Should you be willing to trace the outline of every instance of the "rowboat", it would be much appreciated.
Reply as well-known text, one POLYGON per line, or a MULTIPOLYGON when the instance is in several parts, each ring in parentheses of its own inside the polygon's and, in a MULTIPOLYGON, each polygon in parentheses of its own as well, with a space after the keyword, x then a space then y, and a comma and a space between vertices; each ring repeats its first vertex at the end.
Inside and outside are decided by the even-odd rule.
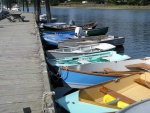
POLYGON ((43 37, 43 35, 56 34, 66 34, 75 35, 75 34, 74 30, 66 31, 55 31, 45 30, 41 30, 40 33, 43 37))
POLYGON ((149 104, 150 106, 150 98, 146 99, 145 99, 130 105, 116 112, 117 113, 149 113, 150 109, 149 104))
POLYGON ((47 44, 51 46, 52 45, 58 47, 56 48, 65 47, 75 47, 81 45, 93 44, 100 43, 108 43, 116 46, 121 45, 123 45, 125 41, 125 38, 124 37, 120 37, 107 35, 91 36, 88 36, 80 38, 77 38, 73 36, 75 35, 63 34, 51 35, 53 34, 49 35, 45 35, 40 37, 47 43, 45 44, 47 44))
MULTIPOLYGON (((45 38, 53 40, 58 42, 64 40, 76 38, 80 38, 76 36, 75 33, 76 35, 76 29, 74 34, 73 31, 69 31, 61 32, 63 31, 59 32, 55 32, 49 31, 41 33, 42 34, 42 38, 45 38)), ((87 36, 90 35, 96 36, 94 35, 98 36, 96 35, 103 35, 107 33, 105 32, 103 32, 105 28, 104 29, 100 28, 102 29, 95 29, 83 31, 84 30, 80 31, 82 30, 77 31, 77 33, 80 32, 78 33, 85 32, 81 35, 83 35, 81 38, 89 37, 87 36)))
POLYGON ((61 48, 57 49, 49 50, 46 51, 46 55, 48 59, 59 58, 74 56, 86 54, 95 53, 105 51, 111 50, 115 49, 115 46, 111 44, 103 43, 98 43, 98 44, 82 45, 81 45, 77 47, 61 48))
POLYGON ((96 53, 88 54, 81 55, 68 57, 60 58, 48 59, 48 63, 53 66, 70 66, 82 64, 95 63, 110 62, 115 61, 126 60, 130 58, 128 55, 121 55, 116 53, 116 51, 106 51, 104 52, 100 52, 96 53))
MULTIPOLYGON (((53 25, 53 26, 46 24, 44 24, 43 27, 45 29, 54 30, 58 31, 56 30, 65 30, 63 31, 68 30, 76 30, 74 29, 78 26, 66 24, 60 25, 53 25)), ((80 28, 81 26, 83 30, 87 29, 92 28, 92 29, 96 27, 98 24, 97 22, 93 22, 91 23, 79 26, 80 28)))
POLYGON ((70 38, 75 38, 74 35, 66 34, 48 34, 50 35, 45 35, 41 36, 41 38, 45 43, 46 44, 51 46, 55 46, 57 49, 58 43, 58 42, 69 39, 70 38))
POLYGON ((123 45, 125 41, 125 38, 123 37, 118 36, 104 35, 101 35, 97 36, 89 36, 82 38, 72 38, 64 41, 62 40, 57 43, 59 44, 55 44, 59 47, 57 48, 62 47, 73 47, 71 46, 75 47, 78 46, 82 44, 82 45, 87 44, 103 43, 108 43, 116 46, 123 45))
MULTIPOLYGON (((98 113, 113 113, 118 111, 137 102, 150 98, 150 92, 149 88, 150 84, 150 73, 148 72, 140 72, 139 70, 139 73, 134 74, 130 76, 126 76, 122 77, 117 80, 112 80, 104 83, 98 84, 85 88, 79 90, 75 92, 60 98, 55 101, 62 107, 71 113, 93 113, 91 112, 98 113)), ((142 106, 139 108, 141 112, 144 108, 146 108, 150 105, 147 105, 147 107, 142 106)), ((136 110, 133 112, 130 113, 137 113, 136 110)), ((127 112, 120 112, 123 113, 129 113, 127 112)))
MULTIPOLYGON (((103 27, 99 28, 91 29, 83 30, 87 36, 92 36, 105 35, 108 31, 108 27, 103 27)), ((66 31, 51 31, 47 30, 43 30, 39 33, 41 33, 41 35, 56 34, 66 34, 75 35, 75 31, 74 30, 66 31)))
MULTIPOLYGON (((57 75, 55 74, 59 74, 61 79, 62 79, 63 83, 68 85, 69 87, 74 88, 82 88, 90 86, 96 84, 108 81, 109 80, 118 78, 117 75, 120 76, 125 75, 121 73, 120 74, 116 74, 115 72, 118 71, 137 71, 145 69, 146 70, 150 70, 150 58, 148 57, 144 58, 136 59, 132 59, 123 61, 116 61, 112 62, 98 63, 86 64, 71 66, 65 66, 57 68, 54 68, 52 71, 53 74, 52 77, 55 76, 57 75), (108 74, 107 76, 107 72, 108 72, 115 73, 115 75, 117 76, 111 76, 108 74), (103 74, 105 73, 106 75, 104 76, 103 74)), ((59 78, 58 76, 57 78, 59 78)), ((108 58, 109 60, 109 57, 108 58)))

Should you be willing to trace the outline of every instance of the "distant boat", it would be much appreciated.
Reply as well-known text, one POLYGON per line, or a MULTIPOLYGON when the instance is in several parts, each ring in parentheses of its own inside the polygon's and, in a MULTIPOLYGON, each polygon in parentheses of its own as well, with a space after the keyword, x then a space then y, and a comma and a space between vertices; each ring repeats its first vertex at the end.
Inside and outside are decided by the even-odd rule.
POLYGON ((14 5, 11 9, 11 11, 21 11, 20 7, 16 4, 17 5, 14 5))
MULTIPOLYGON (((135 102, 139 102, 144 100, 150 98, 150 86, 150 73, 148 72, 142 72, 140 71, 132 75, 122 77, 117 80, 113 80, 103 83, 94 85, 86 88, 80 89, 80 90, 73 93, 67 95, 56 100, 58 104, 69 112, 72 113, 116 113, 114 112, 121 113, 148 113, 150 112, 146 109, 149 109, 149 101, 145 101, 145 104, 141 102, 141 105, 139 104, 134 105, 135 102), (123 110, 119 112, 120 109, 125 109, 123 110)), ((85 80, 84 78, 83 81, 85 80)))
MULTIPOLYGON (((60 25, 54 25, 52 26, 47 24, 43 24, 44 29, 55 30, 55 31, 62 30, 66 31, 67 30, 76 30, 74 29, 78 26, 66 24, 60 25)), ((93 23, 89 23, 84 25, 82 25, 78 27, 82 27, 83 31, 84 30, 91 28, 93 29, 94 28, 99 24, 96 22, 91 22, 93 23)))
MULTIPOLYGON (((47 15, 45 14, 41 14, 39 18, 39 21, 43 23, 47 23, 47 15)), ((57 18, 52 17, 51 20, 51 22, 57 22, 57 18)))
POLYGON ((60 48, 58 49, 48 50, 46 51, 46 55, 48 59, 58 58, 62 58, 67 57, 80 55, 94 53, 106 51, 115 49, 115 46, 111 44, 103 43, 96 43, 98 44, 83 45, 81 45, 77 47, 60 48))
MULTIPOLYGON (((62 67, 58 68, 57 67, 52 70, 53 75, 57 75, 58 73, 60 74, 60 78, 64 81, 64 84, 67 84, 69 87, 74 88, 82 88, 96 84, 108 81, 109 80, 117 78, 117 76, 120 76, 129 75, 125 73, 124 74, 120 73, 116 73, 114 72, 121 71, 140 71, 144 69, 146 70, 150 70, 150 58, 142 58, 140 59, 134 59, 122 61, 104 62, 98 63, 86 64, 62 67), (102 76, 102 73, 105 74, 105 76, 102 76), (108 75, 112 74, 111 75, 111 76, 108 75)), ((105 57, 105 59, 110 60, 111 60, 111 57, 105 57)))
POLYGON ((53 66, 70 66, 83 64, 94 63, 99 63, 108 62, 117 61, 126 60, 130 58, 128 55, 121 55, 116 53, 116 51, 105 51, 103 52, 93 53, 89 54, 74 56, 61 58, 49 59, 48 58, 48 63, 53 66))

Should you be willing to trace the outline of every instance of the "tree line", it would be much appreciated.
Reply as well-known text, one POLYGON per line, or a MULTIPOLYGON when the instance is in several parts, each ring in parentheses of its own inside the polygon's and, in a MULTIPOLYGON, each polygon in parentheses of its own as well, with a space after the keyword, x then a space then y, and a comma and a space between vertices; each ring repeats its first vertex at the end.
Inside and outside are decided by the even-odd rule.
POLYGON ((88 3, 104 4, 108 4, 121 5, 136 5, 141 6, 150 5, 150 0, 50 0, 51 5, 56 4, 67 2, 71 2, 76 3, 74 2, 82 3, 82 1, 88 1, 88 3))
MULTIPOLYGON (((50 4, 51 5, 55 5, 53 6, 58 5, 60 4, 58 3, 70 3, 68 2, 73 3, 75 4, 76 3, 82 3, 82 1, 87 1, 89 3, 102 4, 106 4, 110 5, 108 4, 121 5, 132 5, 143 6, 150 5, 150 0, 49 0, 50 4)), ((2 0, 3 2, 7 2, 11 1, 11 3, 15 3, 16 2, 17 4, 18 0, 2 0)), ((22 1, 30 1, 30 3, 34 3, 34 0, 19 0, 20 4, 22 1)), ((42 2, 42 1, 46 1, 44 0, 38 0, 42 2)))
POLYGON ((88 1, 88 3, 104 4, 108 4, 121 5, 140 5, 138 6, 142 5, 140 6, 150 5, 150 0, 50 0, 51 5, 55 5, 53 4, 58 5, 60 4, 58 3, 62 3, 67 2, 65 3, 70 2, 76 3, 74 2, 82 3, 82 1, 88 1))

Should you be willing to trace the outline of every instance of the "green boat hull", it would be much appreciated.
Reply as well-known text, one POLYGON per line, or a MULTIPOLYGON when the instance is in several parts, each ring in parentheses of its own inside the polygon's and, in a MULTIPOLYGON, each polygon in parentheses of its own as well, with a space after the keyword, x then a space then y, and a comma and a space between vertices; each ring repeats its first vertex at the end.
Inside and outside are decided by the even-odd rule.
POLYGON ((88 36, 92 36, 105 35, 108 31, 108 27, 103 27, 105 28, 100 28, 88 30, 87 33, 88 36))

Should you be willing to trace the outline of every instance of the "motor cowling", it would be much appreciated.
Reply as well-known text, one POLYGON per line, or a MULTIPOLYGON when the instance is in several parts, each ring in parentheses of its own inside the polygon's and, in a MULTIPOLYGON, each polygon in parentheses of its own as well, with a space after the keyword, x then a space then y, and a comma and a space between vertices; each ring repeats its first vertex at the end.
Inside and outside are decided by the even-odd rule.
POLYGON ((86 34, 82 29, 82 27, 76 27, 75 30, 75 36, 79 38, 81 38, 81 37, 86 35, 86 34))

